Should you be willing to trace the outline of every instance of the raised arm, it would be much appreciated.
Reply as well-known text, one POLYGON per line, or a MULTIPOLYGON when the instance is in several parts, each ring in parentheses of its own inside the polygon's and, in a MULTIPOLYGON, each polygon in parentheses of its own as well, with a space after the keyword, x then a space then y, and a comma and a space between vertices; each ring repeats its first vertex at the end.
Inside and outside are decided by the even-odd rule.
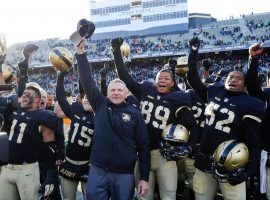
POLYGON ((88 62, 84 47, 85 43, 85 40, 84 40, 77 46, 76 47, 76 52, 77 50, 76 56, 78 68, 79 75, 80 77, 80 81, 82 85, 84 92, 88 99, 94 110, 94 111, 99 108, 97 107, 102 104, 102 102, 106 100, 106 99, 102 94, 98 88, 95 81, 94 80, 89 66, 89 62, 88 62))
POLYGON ((39 47, 36 45, 31 43, 26 45, 25 45, 22 52, 24 56, 24 60, 22 61, 18 64, 19 72, 18 92, 18 94, 19 99, 22 95, 25 88, 26 84, 28 81, 28 73, 29 63, 32 59, 32 58, 39 47))
POLYGON ((19 72, 18 89, 18 97, 20 98, 22 96, 24 89, 25 91, 26 84, 28 81, 28 62, 26 59, 24 60, 19 63, 18 64, 19 72))
POLYGON ((207 88, 203 83, 199 75, 197 67, 198 55, 198 51, 200 44, 200 42, 198 38, 192 38, 189 43, 190 47, 190 51, 188 61, 189 70, 187 74, 188 81, 190 85, 201 98, 205 101, 207 101, 207 88))
POLYGON ((259 56, 262 54, 263 50, 261 45, 259 44, 253 44, 249 49, 249 58, 247 74, 246 79, 246 84, 247 90, 249 94, 262 100, 263 101, 265 101, 265 96, 263 95, 263 91, 260 84, 258 76, 258 68, 259 56))
POLYGON ((107 71, 108 65, 107 67, 106 63, 104 63, 104 66, 99 72, 101 80, 101 82, 100 86, 102 94, 105 96, 107 95, 107 86, 106 81, 107 75, 107 71))
POLYGON ((59 104, 59 105, 66 116, 70 118, 71 116, 71 107, 67 100, 65 93, 64 86, 63 81, 64 83, 64 78, 66 73, 60 72, 59 71, 57 78, 56 93, 56 97, 59 104))
POLYGON ((128 72, 127 68, 123 60, 120 48, 123 43, 123 39, 121 38, 115 38, 111 40, 111 44, 113 49, 113 53, 115 61, 115 63, 118 75, 119 78, 124 81, 128 88, 134 96, 138 99, 140 99, 140 95, 141 93, 140 89, 139 84, 138 82, 134 80, 128 72))

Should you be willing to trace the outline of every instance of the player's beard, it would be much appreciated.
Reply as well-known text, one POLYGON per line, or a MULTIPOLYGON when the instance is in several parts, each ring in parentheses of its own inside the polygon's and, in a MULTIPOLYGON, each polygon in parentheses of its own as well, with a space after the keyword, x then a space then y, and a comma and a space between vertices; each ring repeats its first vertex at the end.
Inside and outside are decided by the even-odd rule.
POLYGON ((27 109, 31 108, 34 101, 34 97, 30 96, 28 98, 29 100, 27 104, 22 108, 27 109))

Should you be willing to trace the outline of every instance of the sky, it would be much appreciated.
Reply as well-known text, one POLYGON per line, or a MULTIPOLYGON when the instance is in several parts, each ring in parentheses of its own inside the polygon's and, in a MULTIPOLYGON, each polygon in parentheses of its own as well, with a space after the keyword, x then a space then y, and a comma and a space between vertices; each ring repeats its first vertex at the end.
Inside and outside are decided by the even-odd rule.
MULTIPOLYGON (((76 29, 77 22, 82 18, 90 19, 90 9, 89 0, 10 0, 1 1, 0 20, 0 33, 2 33, 6 36, 7 46, 11 45, 15 43, 30 41, 41 40, 48 38, 54 38, 67 39, 72 32, 76 29)), ((207 13, 218 19, 225 19, 231 16, 238 17, 242 14, 249 14, 252 12, 257 13, 266 12, 270 12, 270 0, 188 0, 188 8, 190 13, 193 12, 207 13)))

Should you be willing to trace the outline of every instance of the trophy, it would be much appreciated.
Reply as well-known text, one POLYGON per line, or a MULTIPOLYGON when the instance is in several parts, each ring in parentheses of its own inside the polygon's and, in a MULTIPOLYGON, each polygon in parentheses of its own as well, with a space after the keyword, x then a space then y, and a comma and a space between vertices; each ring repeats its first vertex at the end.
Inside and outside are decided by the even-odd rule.
POLYGON ((6 40, 4 35, 0 33, 0 55, 1 57, 6 55, 7 53, 6 40))

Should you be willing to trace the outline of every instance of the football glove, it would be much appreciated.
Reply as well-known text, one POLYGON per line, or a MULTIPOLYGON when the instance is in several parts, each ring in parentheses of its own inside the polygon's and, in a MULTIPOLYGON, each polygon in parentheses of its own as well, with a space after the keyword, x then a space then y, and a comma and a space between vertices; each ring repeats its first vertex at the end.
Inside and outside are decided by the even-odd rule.
POLYGON ((123 38, 119 37, 117 38, 115 38, 111 40, 111 45, 113 49, 117 48, 121 48, 120 47, 123 43, 124 39, 123 41, 123 38))
POLYGON ((200 41, 198 37, 196 37, 192 38, 189 42, 189 47, 190 51, 198 51, 198 50, 200 46, 200 41))
POLYGON ((245 168, 242 167, 229 173, 228 180, 229 183, 234 186, 239 184, 245 181, 249 178, 248 174, 245 168))

